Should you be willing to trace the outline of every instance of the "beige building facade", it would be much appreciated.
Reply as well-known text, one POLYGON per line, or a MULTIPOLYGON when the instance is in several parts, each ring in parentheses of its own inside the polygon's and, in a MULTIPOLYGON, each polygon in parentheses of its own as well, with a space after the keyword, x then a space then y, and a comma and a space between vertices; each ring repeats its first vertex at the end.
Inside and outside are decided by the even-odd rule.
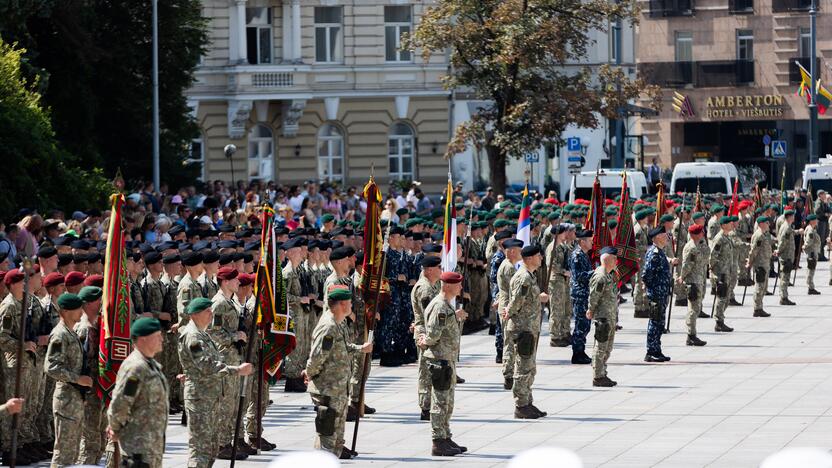
MULTIPOLYGON (((663 89, 663 109, 658 117, 640 119, 640 131, 646 138, 645 159, 659 158, 661 166, 671 167, 677 163, 698 160, 733 162, 737 167, 758 166, 770 182, 779 183, 779 175, 784 163, 790 178, 797 176, 808 158, 808 109, 805 99, 795 95, 800 83, 800 74, 795 61, 809 69, 809 0, 650 0, 642 3, 642 16, 637 35, 637 62, 640 75, 663 89), (787 142, 786 159, 772 158, 772 146, 763 144, 766 137, 787 142)), ((826 84, 832 77, 827 59, 832 53, 832 17, 821 9, 818 14, 817 62, 821 80, 826 84)), ((827 119, 820 116, 820 156, 832 152, 832 127, 827 119)))
POLYGON ((186 94, 202 133, 193 143, 192 159, 203 163, 203 179, 279 181, 290 185, 310 179, 352 185, 365 184, 372 170, 380 183, 402 180, 421 180, 426 191, 440 191, 447 179, 448 163, 442 158, 449 136, 448 96, 439 79, 447 70, 444 54, 433 55, 429 61, 400 48, 402 34, 412 32, 426 6, 424 2, 396 0, 203 0, 204 14, 208 19, 211 43, 196 73, 196 82, 186 94), (238 149, 231 159, 224 155, 224 146, 233 144, 238 149))

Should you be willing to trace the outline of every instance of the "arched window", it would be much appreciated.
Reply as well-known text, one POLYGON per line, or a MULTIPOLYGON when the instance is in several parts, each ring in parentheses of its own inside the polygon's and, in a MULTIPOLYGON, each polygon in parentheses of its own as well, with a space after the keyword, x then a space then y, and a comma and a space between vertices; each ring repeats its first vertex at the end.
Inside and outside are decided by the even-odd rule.
POLYGON ((414 176, 414 131, 410 126, 404 123, 396 123, 391 128, 388 140, 388 150, 389 172, 391 180, 413 180, 414 176))
POLYGON ((250 130, 248 140, 248 178, 251 180, 256 179, 268 181, 273 179, 273 151, 274 143, 272 130, 268 127, 262 124, 257 124, 250 130))
POLYGON ((343 181, 344 177, 344 139, 341 130, 336 126, 332 124, 324 124, 320 129, 318 135, 317 151, 318 157, 318 176, 321 181, 343 181))

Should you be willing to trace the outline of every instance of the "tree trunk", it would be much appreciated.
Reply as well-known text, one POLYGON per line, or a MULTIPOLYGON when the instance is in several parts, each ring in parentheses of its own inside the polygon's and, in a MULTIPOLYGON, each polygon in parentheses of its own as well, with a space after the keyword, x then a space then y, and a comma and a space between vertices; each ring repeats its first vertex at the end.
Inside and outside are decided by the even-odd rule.
POLYGON ((488 159, 489 165, 490 178, 489 182, 496 195, 502 194, 506 195, 506 154, 497 146, 487 144, 485 147, 488 159))

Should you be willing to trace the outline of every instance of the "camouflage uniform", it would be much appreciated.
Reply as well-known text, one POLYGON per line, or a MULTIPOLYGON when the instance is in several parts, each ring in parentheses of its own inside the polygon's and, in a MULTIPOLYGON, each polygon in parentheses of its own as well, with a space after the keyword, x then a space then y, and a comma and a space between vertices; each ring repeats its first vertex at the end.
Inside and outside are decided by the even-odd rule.
POLYGON ((778 231, 777 248, 778 256, 780 263, 780 296, 781 300, 788 300, 788 290, 791 273, 794 269, 795 254, 794 231, 790 223, 783 221, 778 231))
MULTIPOLYGON (((247 377, 247 397, 245 403, 246 407, 245 418, 245 429, 249 442, 259 438, 261 434, 257 430, 257 424, 258 418, 262 418, 266 411, 268 404, 268 391, 269 385, 262 375, 258 376, 259 370, 256 370, 252 377, 247 377), (260 398, 260 404, 258 412, 258 395, 261 380, 264 393, 260 398)), ((255 301, 255 296, 253 294, 241 304, 238 296, 238 305, 240 305, 241 312, 240 316, 244 318, 246 330, 251 330, 251 327, 256 326, 256 313, 254 309, 255 301)), ((255 369, 259 369, 259 353, 252 351, 251 362, 255 369)), ((254 333, 253 350, 259 350, 261 345, 261 339, 258 333, 254 333)))
POLYGON ((306 372, 309 379, 308 391, 317 412, 315 423, 317 435, 314 446, 333 453, 336 457, 340 456, 345 441, 344 434, 349 398, 349 383, 351 375, 351 359, 349 354, 360 350, 361 346, 352 343, 343 324, 338 324, 331 312, 324 312, 312 334, 311 348, 306 368, 306 372))
POLYGON ((596 323, 595 341, 592 359, 593 376, 596 380, 607 376, 607 368, 606 364, 610 356, 613 345, 618 319, 618 289, 614 273, 607 273, 602 265, 594 270, 589 281, 589 287, 588 310, 593 312, 593 319, 596 323), (605 321, 607 326, 599 329, 598 323, 605 321), (607 330, 606 340, 602 341, 605 337, 599 335, 607 330))
POLYGON ((804 233, 803 253, 805 251, 807 258, 807 285, 810 290, 815 289, 814 278, 816 263, 821 251, 821 239, 817 229, 811 225, 807 223, 804 233))
MULTIPOLYGON (((38 362, 36 375, 37 381, 37 394, 40 401, 34 402, 31 411, 36 411, 37 415, 33 421, 34 426, 32 429, 39 439, 45 439, 50 440, 54 439, 54 418, 52 412, 52 403, 55 386, 55 381, 47 376, 42 367, 47 351, 46 346, 39 346, 37 352, 38 362)), ((48 335, 60 319, 58 313, 60 309, 54 301, 58 300, 48 295, 41 300, 31 294, 30 309, 30 316, 33 321, 32 325, 36 335, 48 335)))
POLYGON ((571 334, 571 310, 567 305, 568 291, 568 278, 565 273, 569 269, 566 264, 568 252, 566 243, 555 244, 554 242, 549 244, 546 254, 549 269, 548 276, 548 292, 550 299, 548 304, 550 313, 549 321, 550 341, 554 344, 558 341, 569 341, 571 334))
MULTIPOLYGON (((178 343, 177 334, 172 331, 162 323, 162 332, 164 340, 164 347, 159 357, 162 368, 169 385, 169 401, 171 405, 175 404, 180 407, 183 400, 182 391, 182 386, 176 376, 181 374, 181 366, 178 356, 178 343)), ((161 283, 165 288, 165 298, 163 310, 171 314, 171 324, 177 324, 179 321, 177 310, 177 295, 179 282, 174 278, 170 278, 166 273, 161 279, 161 283)))
POLYGON ((187 325, 179 330, 179 343, 178 352, 183 371, 187 378, 184 385, 185 410, 187 414, 189 439, 188 444, 189 455, 188 460, 188 467, 209 467, 213 464, 225 434, 216 423, 224 412, 221 407, 225 393, 229 391, 226 387, 226 376, 237 373, 240 366, 230 366, 225 363, 217 346, 206 331, 199 330, 195 323, 189 321, 187 325))
POLYGON ((536 373, 536 364, 535 359, 540 328, 540 291, 534 275, 523 263, 512 277, 510 283, 510 291, 507 308, 508 319, 505 331, 509 346, 515 359, 513 374, 514 383, 512 388, 516 408, 524 407, 533 404, 533 398, 531 389, 536 373))
POLYGON ((46 374, 57 382, 53 398, 53 410, 55 429, 55 441, 51 466, 57 467, 74 465, 79 456, 79 447, 82 431, 81 425, 84 419, 84 394, 91 389, 81 387, 76 383, 84 369, 84 356, 82 344, 76 333, 61 321, 51 333, 45 362, 46 374))
MULTIPOLYGON (((0 303, 0 349, 3 353, 5 399, 11 398, 14 394, 16 365, 18 358, 17 352, 20 333, 19 327, 22 310, 22 302, 14 299, 13 294, 8 294, 0 303)), ((37 437, 35 426, 38 405, 34 404, 30 405, 28 398, 19 417, 19 441, 23 444, 34 442, 37 437)), ((20 389, 37 389, 40 376, 41 362, 38 355, 25 351, 22 365, 21 382, 20 389)), ((2 427, 2 445, 5 451, 11 448, 11 418, 1 418, 2 427)), ((30 338, 34 342, 34 335, 30 338)))
MULTIPOLYGON (((207 331, 211 338, 216 344, 224 362, 228 365, 236 366, 241 364, 241 353, 242 349, 237 347, 236 333, 239 329, 239 317, 238 306, 233 297, 227 299, 220 290, 212 297, 213 324, 208 327, 207 331)), ((221 435, 221 442, 230 443, 233 439, 235 418, 239 401, 241 378, 234 374, 230 374, 225 376, 224 391, 220 408, 220 418, 217 422, 221 435)))
POLYGON ((689 336, 693 336, 697 335, 696 322, 698 316, 702 311, 702 302, 704 297, 706 272, 708 264, 709 254, 707 243, 703 237, 698 241, 691 239, 685 244, 682 254, 682 265, 680 271, 680 275, 682 282, 686 287, 688 302, 686 320, 687 332, 689 336))
POLYGON ((202 292, 202 297, 209 298, 213 298, 219 290, 219 287, 216 278, 208 277, 207 273, 204 272, 198 277, 197 282, 202 292))
MULTIPOLYGON (((362 296, 357 290, 357 285, 361 285, 362 277, 357 270, 352 276, 352 281, 349 285, 350 289, 353 294, 353 311, 356 316, 356 320, 352 321, 348 317, 342 325, 346 328, 348 334, 347 336, 352 338, 354 344, 361 345, 365 342, 366 338, 365 333, 366 326, 365 305, 362 296)), ((364 356, 362 352, 361 354, 355 354, 352 359, 352 376, 350 382, 350 395, 351 401, 357 405, 360 395, 364 364, 364 356)))
POLYGON ((139 465, 149 468, 161 468, 163 464, 163 455, 165 447, 165 434, 168 417, 168 385, 160 366, 154 359, 145 357, 136 349, 124 360, 119 369, 107 414, 110 427, 119 439, 119 445, 124 457, 136 462, 140 461, 147 465, 139 465))
MULTIPOLYGON (((411 293, 411 303, 414 314, 414 339, 417 340, 420 335, 425 334, 425 318, 424 313, 425 309, 430 302, 439 292, 438 284, 431 285, 428 278, 421 274, 411 293)), ((431 406, 430 394, 431 392, 431 378, 423 352, 420 348, 418 351, 418 383, 417 387, 418 399, 418 403, 422 411, 429 411, 431 406)))
POLYGON ((709 260, 711 273, 713 282, 724 283, 724 294, 717 295, 716 310, 714 316, 717 322, 724 322, 726 309, 730 298, 730 292, 728 288, 731 272, 735 267, 733 252, 733 244, 723 230, 715 236, 712 242, 710 256, 709 260))
POLYGON ((138 316, 146 311, 142 289, 138 280, 131 277, 128 280, 130 296, 131 316, 132 320, 136 320, 138 316))
POLYGON ((748 262, 749 261, 755 282, 754 299, 754 310, 758 311, 763 309, 763 300, 767 290, 769 278, 770 260, 772 256, 772 241, 770 232, 767 230, 756 229, 751 240, 748 262))
POLYGON ((640 276, 643 274, 644 260, 649 244, 647 233, 648 228, 637 222, 634 226, 634 231, 635 243, 639 253, 639 273, 633 276, 637 279, 636 289, 633 302, 636 316, 642 316, 646 317, 647 303, 645 297, 645 288, 640 276))
POLYGON ((431 435, 433 440, 451 439, 450 420, 454 407, 454 399, 456 380, 456 361, 460 343, 460 330, 454 309, 441 292, 433 298, 425 310, 425 331, 427 348, 424 352, 424 356, 427 361, 431 376, 431 435))
POLYGON ((179 320, 179 327, 180 329, 189 323, 190 320, 188 314, 186 313, 187 307, 191 300, 200 297, 205 297, 199 284, 186 272, 180 281, 177 287, 176 299, 176 309, 179 320))
MULTIPOLYGON (((78 463, 86 465, 96 465, 103 455, 106 444, 106 429, 107 425, 106 408, 95 390, 90 390, 84 397, 84 415, 83 432, 81 438, 78 463)), ((91 324, 84 313, 79 323, 75 326, 75 330, 83 345, 86 369, 97 369, 99 356, 99 333, 98 324, 91 324)))
POLYGON ((751 276, 752 272, 748 269, 745 266, 749 256, 750 246, 749 242, 753 232, 753 219, 747 214, 741 216, 736 228, 737 236, 740 241, 739 243, 735 242, 735 247, 739 246, 736 253, 738 260, 738 278, 739 284, 743 286, 750 285, 753 281, 751 276))
POLYGON ((469 316, 467 320, 471 323, 477 323, 481 321, 488 292, 488 284, 486 275, 484 246, 482 239, 471 239, 469 247, 469 258, 472 264, 467 266, 466 270, 469 287, 469 292, 471 297, 470 302, 466 308, 469 312, 469 316))
POLYGON ((286 289, 286 294, 288 301, 289 312, 294 325, 294 330, 296 338, 296 348, 285 359, 284 375, 289 379, 297 379, 301 377, 301 372, 305 365, 309 355, 311 342, 310 338, 311 332, 308 328, 307 312, 302 306, 301 301, 301 287, 300 280, 297 268, 293 268, 292 264, 289 261, 283 269, 283 273, 286 289))
POLYGON ((510 283, 513 276, 517 270, 514 264, 506 257, 501 264, 498 270, 497 276, 498 288, 498 309, 503 331, 503 359, 502 370, 505 379, 512 379, 514 374, 515 360, 514 348, 508 344, 510 340, 506 330, 506 324, 502 316, 502 311, 508 307, 510 296, 510 283))

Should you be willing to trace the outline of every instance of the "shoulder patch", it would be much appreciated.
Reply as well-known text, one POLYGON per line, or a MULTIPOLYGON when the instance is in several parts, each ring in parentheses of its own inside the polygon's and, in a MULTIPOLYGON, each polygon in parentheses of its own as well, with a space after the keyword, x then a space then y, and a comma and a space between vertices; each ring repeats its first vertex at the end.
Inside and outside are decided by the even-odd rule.
POLYGON ((12 318, 10 315, 6 315, 3 317, 2 324, 2 328, 7 330, 11 328, 12 324, 12 318))
POLYGON ((599 293, 603 291, 604 287, 604 282, 600 281, 599 280, 596 284, 595 288, 595 292, 597 292, 599 293))
POLYGON ((213 326, 216 327, 221 327, 222 325, 223 319, 222 321, 222 316, 218 315, 219 314, 214 314, 213 319, 213 326))
POLYGON ((719 251, 720 249, 720 245, 721 247, 720 243, 716 243, 714 246, 714 251, 719 251))
POLYGON ((55 340, 51 345, 52 350, 59 352, 62 350, 62 342, 59 340, 55 340))
POLYGON ((203 351, 202 345, 198 340, 197 342, 191 343, 189 347, 190 352, 194 355, 200 355, 203 351))
POLYGON ((126 396, 132 397, 136 395, 138 388, 139 382, 138 378, 134 377, 129 377, 125 384, 124 392, 126 396))
POLYGON ((444 325, 446 321, 447 317, 447 314, 440 312, 437 317, 437 320, 440 325, 444 325))
POLYGON ((334 339, 332 335, 327 335, 323 338, 322 343, 322 349, 326 351, 329 351, 332 347, 334 343, 334 339))
POLYGON ((523 298, 524 297, 528 294, 529 288, 528 284, 525 284, 521 287, 520 294, 523 298))
POLYGON ((762 240, 758 239, 756 242, 756 246, 759 247, 762 245, 762 240))
POLYGON ((431 302, 431 298, 428 296, 424 296, 421 301, 421 305, 423 309, 426 309, 430 303, 431 302))

